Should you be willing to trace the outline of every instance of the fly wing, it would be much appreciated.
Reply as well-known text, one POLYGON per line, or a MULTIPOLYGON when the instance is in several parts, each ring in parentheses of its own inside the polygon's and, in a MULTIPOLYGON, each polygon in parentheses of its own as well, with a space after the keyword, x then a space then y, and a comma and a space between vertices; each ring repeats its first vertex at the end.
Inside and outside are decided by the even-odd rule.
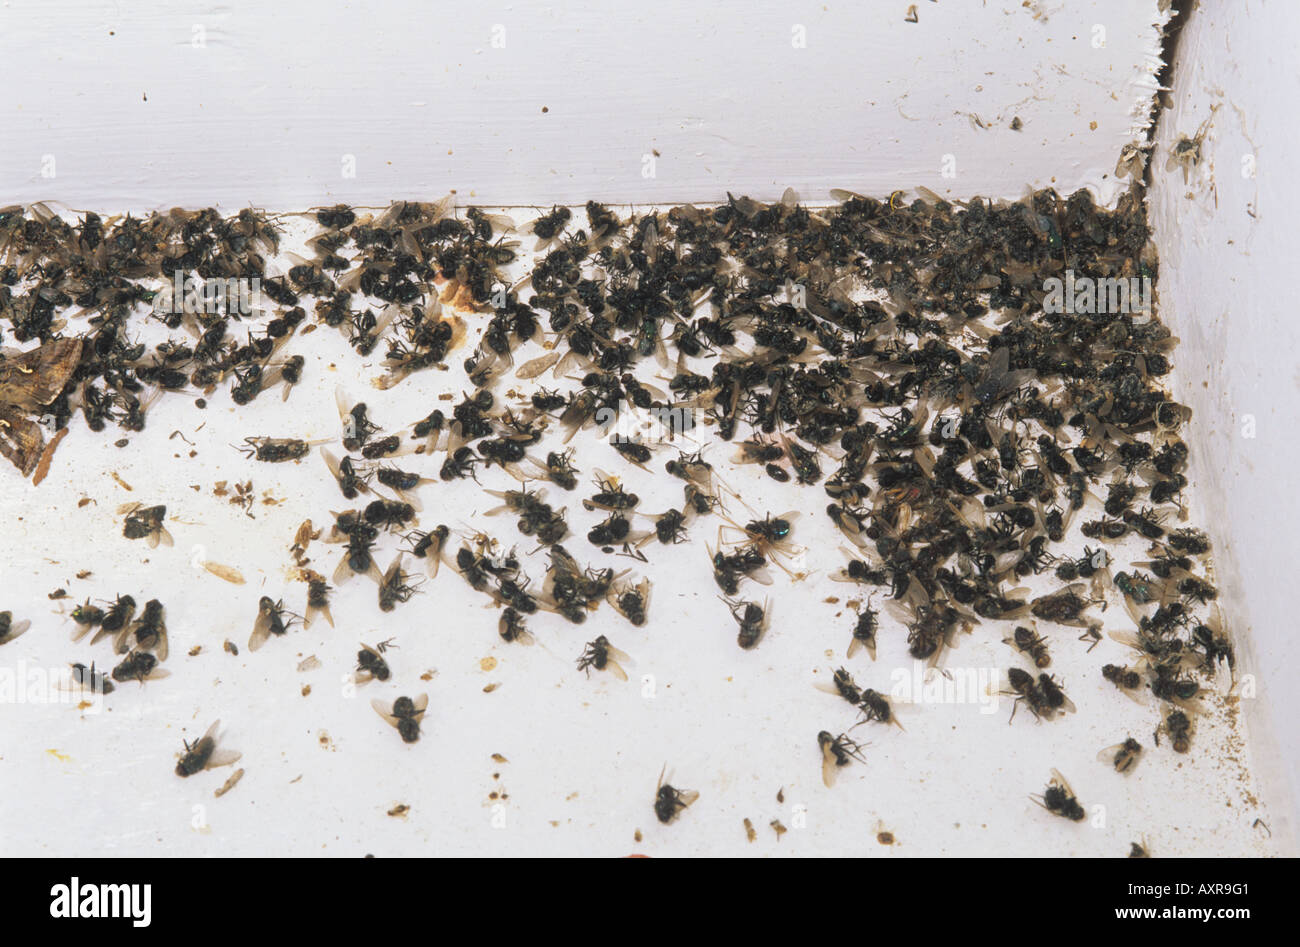
POLYGON ((398 726, 398 718, 391 713, 391 704, 387 704, 378 698, 371 699, 371 707, 391 726, 395 728, 398 726))

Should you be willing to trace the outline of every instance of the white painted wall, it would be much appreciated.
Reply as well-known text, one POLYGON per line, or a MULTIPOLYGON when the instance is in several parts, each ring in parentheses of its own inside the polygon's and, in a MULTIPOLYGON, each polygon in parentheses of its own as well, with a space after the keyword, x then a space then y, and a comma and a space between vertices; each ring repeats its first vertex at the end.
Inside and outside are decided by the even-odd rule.
POLYGON ((1203 3, 1191 16, 1179 47, 1171 109, 1160 121, 1151 207, 1161 261, 1158 289, 1161 316, 1182 339, 1176 359, 1177 396, 1195 409, 1191 435, 1193 480, 1213 531, 1225 609, 1246 649, 1246 672, 1257 674, 1259 699, 1244 701, 1256 753, 1255 770, 1275 800, 1274 814, 1300 811, 1300 692, 1294 675, 1300 663, 1293 550, 1300 524, 1297 508, 1300 414, 1299 322, 1294 313, 1295 223, 1300 207, 1293 162, 1300 145, 1294 110, 1300 98, 1300 77, 1294 62, 1294 38, 1300 30, 1300 6, 1250 2, 1229 4, 1203 3), (1203 162, 1186 184, 1180 171, 1165 171, 1165 152, 1180 136, 1194 137, 1216 107, 1203 143, 1203 162))
MULTIPOLYGON (((290 209, 337 200, 373 204, 458 190, 463 203, 510 204, 602 199, 620 203, 717 199, 726 190, 770 199, 791 185, 807 200, 825 199, 831 186, 878 194, 921 184, 953 196, 1019 196, 1027 185, 1093 189, 1104 204, 1114 200, 1119 148, 1141 135, 1157 62, 1157 0, 918 2, 919 23, 903 22, 904 2, 755 4, 743 2, 540 6, 499 3, 152 3, 10 0, 0 5, 0 205, 49 199, 102 210, 213 203, 290 209), (355 156, 356 177, 342 176, 344 155, 355 156), (656 152, 653 177, 643 176, 644 156, 656 152), (956 177, 943 177, 945 154, 953 156, 956 177), (806 48, 795 48, 796 26, 805 27, 806 48)), ((1188 184, 1158 168, 1152 200, 1163 262, 1159 289, 1163 316, 1184 340, 1177 359, 1179 396, 1197 409, 1192 434, 1199 517, 1212 519, 1226 608, 1243 636, 1245 670, 1258 674, 1262 698, 1245 704, 1278 835, 1287 785, 1300 787, 1300 748, 1291 733, 1300 701, 1290 683, 1297 656, 1284 542, 1297 530, 1292 472, 1297 469, 1296 324, 1283 314, 1291 221, 1300 208, 1283 159, 1299 134, 1288 111, 1300 91, 1289 53, 1300 10, 1284 4, 1241 3, 1228 9, 1203 1, 1183 40, 1173 116, 1161 131, 1161 146, 1196 127, 1222 101, 1206 140, 1204 174, 1188 184), (1241 157, 1253 152, 1260 163, 1256 178, 1241 177, 1241 157), (1256 418, 1257 438, 1240 436, 1246 414, 1256 418)), ((1098 742, 1092 733, 1066 741, 1078 753, 1098 742)), ((277 794, 296 771, 294 762, 266 790, 277 794)), ((222 707, 204 705, 200 728, 222 707)))
POLYGON ((902 0, 819 3, 694 2, 533 4, 407 0, 386 3, 232 2, 109 3, 103 0, 8 0, 0 5, 0 200, 23 203, 51 199, 101 210, 213 203, 295 209, 334 200, 374 204, 457 189, 466 203, 715 201, 727 190, 770 199, 793 185, 805 200, 825 200, 832 186, 879 194, 923 184, 943 194, 1019 197, 1028 184, 1094 188, 1104 203, 1115 195, 1114 157, 1145 120, 1156 62, 1156 0, 919 2, 919 23, 905 23, 902 0), (345 155, 355 157, 355 178, 343 177, 345 155), (943 177, 944 155, 951 155, 956 177, 943 177), (654 151, 654 178, 642 173, 654 151))

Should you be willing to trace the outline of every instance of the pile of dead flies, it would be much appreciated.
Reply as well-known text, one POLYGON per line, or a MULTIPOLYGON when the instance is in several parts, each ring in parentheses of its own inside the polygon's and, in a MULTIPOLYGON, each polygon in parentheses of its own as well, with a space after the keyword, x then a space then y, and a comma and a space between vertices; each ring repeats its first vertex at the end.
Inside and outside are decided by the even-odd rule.
MULTIPOLYGON (((873 588, 905 626, 910 655, 933 665, 958 632, 992 625, 1024 664, 1007 675, 1016 707, 1045 721, 1074 706, 1047 669, 1052 657, 1037 622, 1081 629, 1083 646, 1100 641, 1105 593, 1118 594, 1135 624, 1132 665, 1097 669, 1120 692, 1153 694, 1162 708, 1154 735, 1187 752, 1204 678, 1233 667, 1234 653, 1218 618, 1205 533, 1185 524, 1186 446, 1178 432, 1190 413, 1162 388, 1175 341, 1153 312, 1056 313, 1044 305, 1045 281, 1071 271, 1097 279, 1156 278, 1140 188, 1104 212, 1085 193, 1037 192, 1018 202, 876 199, 840 192, 838 205, 809 209, 790 195, 770 205, 743 198, 621 218, 602 204, 555 208, 526 224, 450 202, 401 202, 374 214, 340 205, 304 214, 318 229, 285 277, 266 278, 266 259, 279 253, 283 219, 250 208, 226 218, 214 210, 68 219, 42 205, 0 209, 0 341, 20 343, 0 360, 0 450, 27 476, 48 449, 41 431, 64 428, 78 411, 89 429, 142 429, 154 398, 178 390, 247 405, 273 388, 287 398, 305 369, 293 347, 320 326, 341 331, 361 355, 383 352, 386 388, 419 371, 442 371, 473 328, 481 340, 463 362, 474 390, 401 432, 381 432, 362 404, 341 404, 343 453, 321 452, 351 510, 336 516, 328 538, 344 546, 331 579, 305 568, 305 623, 329 611, 330 587, 361 573, 376 581, 378 608, 390 612, 415 592, 405 554, 436 576, 441 563, 500 605, 499 636, 527 641, 529 616, 544 608, 578 625, 604 601, 635 626, 649 621, 649 581, 579 561, 568 521, 532 482, 577 491, 587 458, 538 446, 550 427, 571 435, 629 408, 684 419, 696 443, 731 442, 735 461, 759 465, 774 481, 824 493, 825 513, 856 551, 835 578, 873 588), (419 525, 414 493, 442 481, 487 476, 493 467, 514 476, 495 496, 536 550, 526 555, 482 532, 462 536, 443 525, 419 525), (261 279, 260 306, 155 307, 157 287, 178 272, 200 280, 261 279), (526 407, 505 407, 496 389, 547 373, 581 381, 562 393, 536 385, 526 407), (1106 545, 1134 535, 1149 544, 1148 559, 1114 572, 1106 545), (1061 587, 1031 600, 1015 583, 1032 574, 1055 575, 1061 587), (388 532, 408 543, 384 572, 375 562, 375 545, 388 532), (132 341, 141 319, 162 323, 171 335, 153 346, 132 341), (523 240, 535 241, 530 272, 510 279, 523 240), (1079 557, 1054 554, 1075 531, 1090 543, 1079 557), (1105 515, 1075 519, 1091 497, 1105 515), (403 469, 415 444, 425 469, 403 469), (535 587, 528 576, 530 558, 546 577, 535 587), (670 376, 665 392, 646 379, 670 376)), ((726 515, 726 496, 704 450, 685 451, 615 434, 597 464, 658 472, 681 481, 681 506, 648 516, 618 475, 600 473, 583 507, 606 517, 584 536, 601 554, 685 541, 696 519, 726 515)), ((770 515, 739 527, 744 537, 707 551, 742 649, 761 645, 769 615, 742 590, 790 547, 792 519, 770 515)), ((106 609, 86 603, 74 617, 138 662, 112 678, 147 678, 167 651, 161 604, 153 599, 133 623, 134 599, 122 595, 106 609)), ((832 687, 868 721, 897 723, 888 699, 839 670, 832 687)), ((256 462, 303 459, 313 446, 300 438, 250 434, 243 449, 256 462)), ((408 743, 418 739, 427 696, 375 706, 408 743)), ((300 619, 267 596, 256 604, 253 650, 300 619)), ((861 753, 847 733, 816 735, 826 781, 861 753)), ((603 634, 584 646, 577 667, 625 676, 618 649, 603 634)), ((877 611, 865 605, 845 633, 849 651, 876 648, 877 611)), ((129 509, 125 536, 159 538, 165 509, 129 509)), ((669 822, 695 797, 660 781, 653 810, 669 822)), ((383 645, 358 653, 358 680, 390 677, 383 645)), ((1043 805, 1073 820, 1080 808, 1057 773, 1043 805)), ((1117 771, 1128 769, 1142 746, 1130 737, 1110 754, 1117 771)))

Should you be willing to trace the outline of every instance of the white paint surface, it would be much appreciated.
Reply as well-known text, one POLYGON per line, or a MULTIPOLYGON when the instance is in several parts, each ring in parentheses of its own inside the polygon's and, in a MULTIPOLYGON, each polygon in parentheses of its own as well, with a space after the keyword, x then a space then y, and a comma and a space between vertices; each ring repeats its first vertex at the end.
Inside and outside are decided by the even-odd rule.
POLYGON ((1204 4, 1192 15, 1180 43, 1171 108, 1160 121, 1150 207, 1162 264, 1158 288, 1161 317, 1182 340, 1175 356, 1177 396, 1196 411, 1189 436, 1193 474, 1213 535, 1226 612, 1245 649, 1246 671, 1257 676, 1259 699, 1244 701, 1256 749, 1256 766, 1280 818, 1290 814, 1290 824, 1272 827, 1294 839, 1294 813, 1300 810, 1300 692, 1295 683, 1300 647, 1296 634, 1294 548, 1300 524, 1296 499, 1300 420, 1299 324, 1294 315, 1294 229, 1300 205, 1293 160, 1300 151, 1300 133, 1293 115, 1300 93, 1290 42, 1300 28, 1300 7, 1252 2, 1228 5, 1204 4), (1186 183, 1181 171, 1164 168, 1169 148, 1181 137, 1193 137, 1214 114, 1204 133, 1202 162, 1186 183))
MULTIPOLYGON (((254 469, 255 486, 293 503, 259 509, 256 524, 211 494, 211 482, 248 475, 228 443, 250 433, 334 434, 333 384, 341 376, 361 394, 365 381, 342 342, 323 332, 313 384, 251 430, 223 404, 203 417, 179 399, 165 399, 129 453, 76 429, 45 486, 6 495, 6 523, 20 516, 22 541, 3 565, 14 608, 40 622, 5 655, 47 669, 91 655, 65 642, 45 598, 52 568, 75 597, 129 591, 166 600, 174 636, 171 680, 118 694, 99 717, 33 704, 5 707, 3 762, 22 775, 0 822, 0 851, 128 853, 625 853, 887 853, 870 839, 878 820, 899 835, 901 853, 1001 852, 1114 855, 1143 833, 1157 854, 1265 852, 1239 736, 1219 714, 1199 724, 1200 745, 1230 737, 1229 756, 1146 759, 1134 781, 1104 771, 1095 750, 1149 725, 1150 712, 1114 701, 1087 663, 1057 658, 1081 713, 1051 724, 1010 727, 970 706, 921 706, 905 716, 907 735, 873 729, 870 767, 850 769, 833 792, 819 785, 813 734, 845 716, 810 684, 840 661, 851 614, 820 600, 849 587, 780 592, 773 635, 753 654, 737 652, 697 549, 656 565, 656 629, 636 633, 607 611, 581 631, 542 619, 538 647, 509 649, 491 635, 495 617, 446 573, 389 623, 378 624, 372 594, 340 593, 337 632, 316 628, 237 659, 218 650, 226 635, 244 645, 257 594, 302 596, 284 577, 285 550, 301 518, 339 505, 310 466, 254 469), (374 693, 430 691, 430 735, 408 749, 336 680, 357 642, 399 634, 402 683, 374 693), (149 494, 171 505, 176 549, 123 555, 113 505, 136 496, 111 486, 109 469, 140 485, 158 474, 149 451, 179 472, 149 494), (172 753, 220 715, 248 773, 229 797, 211 799, 223 771, 182 782, 171 774, 172 753), (1110 820, 1101 833, 1063 825, 1030 803, 1052 765, 1065 770, 1085 804, 1105 804, 1110 820), (639 660, 627 686, 574 672, 571 651, 602 631, 639 660), (649 815, 649 792, 664 760, 678 783, 703 794, 681 825, 662 830, 649 815), (250 582, 238 592, 190 566, 194 546, 245 569, 250 582), (510 794, 506 833, 491 827, 492 771, 510 794), (202 439, 195 459, 166 433, 178 428, 202 439), (660 697, 647 701, 636 680, 654 673, 660 697), (752 817, 761 842, 746 846, 739 820, 752 817), (314 652, 326 669, 299 674, 296 662, 314 652), (779 816, 793 830, 777 843, 766 822, 779 816), (399 801, 415 806, 406 821, 384 814, 399 801), (78 534, 76 562, 67 556, 67 531, 78 534)), ((770 13, 739 3, 597 10, 400 3, 324 10, 302 4, 172 4, 145 9, 80 1, 59 7, 17 1, 0 7, 2 203, 52 199, 102 210, 211 203, 293 208, 341 200, 382 204, 398 194, 428 198, 456 188, 463 203, 656 202, 716 199, 723 190, 773 198, 788 184, 815 201, 837 186, 875 194, 920 184, 952 196, 1018 196, 1027 184, 1093 188, 1104 203, 1115 197, 1114 159, 1147 115, 1158 15, 1152 2, 919 4, 920 24, 902 23, 904 4, 794 5, 770 13), (808 49, 790 47, 793 24, 807 26, 808 49), (642 155, 658 149, 655 178, 642 177, 642 155), (356 155, 357 177, 341 178, 342 155, 356 155), (495 23, 506 26, 506 48, 490 46, 495 23), (943 155, 956 158, 957 178, 941 177, 943 155), (1095 23, 1107 27, 1105 48, 1091 46, 1095 23), (56 176, 41 177, 44 156, 54 156, 56 176)), ((1252 728, 1295 721, 1296 698, 1284 696, 1289 583, 1270 545, 1287 481, 1265 482, 1295 467, 1293 370, 1258 372, 1295 348, 1294 329, 1263 312, 1225 273, 1256 280, 1259 247, 1281 247, 1295 202, 1279 172, 1248 227, 1219 179, 1219 216, 1203 185, 1189 202, 1159 174, 1163 308, 1186 344, 1177 356, 1182 394, 1196 406, 1197 515, 1225 510, 1218 559, 1227 597, 1250 618, 1266 700, 1248 704, 1252 728), (1257 441, 1232 437, 1244 404, 1261 420, 1257 441)), ((1251 7, 1224 32, 1195 20, 1184 54, 1254 89, 1261 116, 1294 100, 1261 93, 1284 69, 1249 52, 1291 32, 1251 7)), ((426 378, 369 401, 394 426, 421 416, 446 380, 426 378)), ((1205 114, 1205 77, 1181 79, 1176 130, 1190 133, 1205 114)), ((967 641, 957 653, 962 667, 1006 666, 1004 645, 967 641)), ((860 682, 880 684, 910 660, 883 647, 879 662, 854 665, 860 682)), ((469 493, 436 509, 452 521, 483 505, 469 493)), ((1206 144, 1242 125, 1225 105, 1206 144)), ((829 569, 837 539, 821 537, 813 557, 829 569)), ((1056 634, 1058 654, 1076 643, 1056 634)))
POLYGON ((25 203, 47 200, 104 210, 206 205, 296 208, 340 200, 381 206, 398 197, 429 199, 455 188, 464 203, 530 205, 596 200, 645 203, 719 200, 729 191, 772 200, 790 185, 806 200, 825 200, 832 187, 882 194, 919 185, 958 196, 1020 197, 1027 185, 1094 189, 1103 204, 1114 198, 1114 157, 1145 125, 1158 55, 1155 0, 920 2, 918 24, 903 22, 907 4, 893 0, 853 3, 569 3, 539 6, 500 2, 274 3, 264 2, 133 4, 12 0, 0 6, 0 136, 0 200, 25 203), (342 176, 348 155, 355 157, 355 178, 342 176))

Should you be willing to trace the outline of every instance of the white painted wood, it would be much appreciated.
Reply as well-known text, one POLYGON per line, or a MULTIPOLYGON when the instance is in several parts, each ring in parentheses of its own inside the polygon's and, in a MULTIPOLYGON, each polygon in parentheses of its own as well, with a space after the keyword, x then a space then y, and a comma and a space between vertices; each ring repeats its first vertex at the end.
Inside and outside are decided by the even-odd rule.
POLYGON ((1296 498, 1300 421, 1299 323, 1294 313, 1294 230, 1300 204, 1292 162, 1300 147, 1294 111, 1300 90, 1290 45, 1300 26, 1300 8, 1285 4, 1244 3, 1227 5, 1205 4, 1192 15, 1179 46, 1172 109, 1160 121, 1150 206, 1161 263, 1158 291, 1161 316, 1182 339, 1175 358, 1176 395, 1196 411, 1189 437, 1198 511, 1208 512, 1225 612, 1242 645, 1244 672, 1253 676, 1257 697, 1242 700, 1255 752, 1254 764, 1279 817, 1292 823, 1270 826, 1295 844, 1295 813, 1300 810, 1300 691, 1294 686, 1300 651, 1296 630, 1294 547, 1300 523, 1296 498), (1181 170, 1165 168, 1169 150, 1180 137, 1194 137, 1206 122, 1201 165, 1185 181, 1181 170))
POLYGON ((1094 189, 1103 204, 1115 197, 1114 156, 1145 122, 1158 54, 1156 0, 920 2, 917 23, 906 23, 901 2, 756 4, 745 0, 604 4, 581 0, 555 5, 407 0, 386 3, 234 2, 106 3, 101 0, 11 0, 0 6, 0 136, 0 200, 23 203, 49 199, 102 211, 205 204, 299 208, 331 200, 381 205, 397 197, 431 197, 455 188, 464 203, 521 204, 599 200, 651 203, 718 200, 729 190, 771 200, 791 185, 807 200, 825 200, 832 186, 878 194, 922 184, 945 195, 1019 197, 1027 185, 1094 189), (356 177, 344 177, 348 155, 356 177))

